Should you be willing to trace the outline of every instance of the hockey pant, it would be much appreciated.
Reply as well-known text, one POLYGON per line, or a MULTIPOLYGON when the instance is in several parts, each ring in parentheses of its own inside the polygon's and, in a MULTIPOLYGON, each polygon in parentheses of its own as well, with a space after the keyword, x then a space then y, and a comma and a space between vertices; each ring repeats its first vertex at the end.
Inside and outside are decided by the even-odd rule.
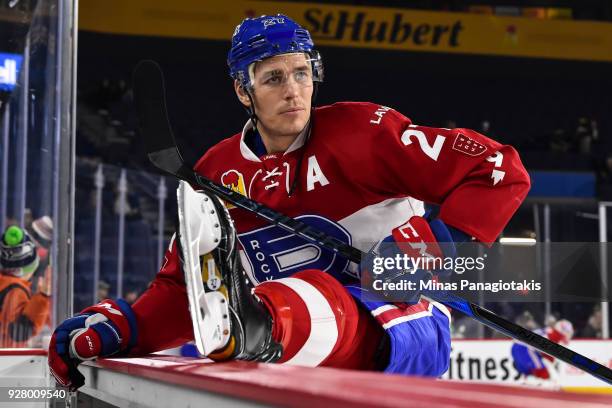
POLYGON ((304 270, 287 278, 263 282, 255 288, 255 293, 266 305, 274 320, 273 337, 283 345, 284 354, 279 363, 307 366, 322 366, 372 370, 379 370, 390 373, 439 377, 447 370, 450 358, 450 314, 444 306, 426 301, 404 308, 381 302, 361 302, 361 288, 357 286, 344 286, 327 273, 317 270, 304 270))

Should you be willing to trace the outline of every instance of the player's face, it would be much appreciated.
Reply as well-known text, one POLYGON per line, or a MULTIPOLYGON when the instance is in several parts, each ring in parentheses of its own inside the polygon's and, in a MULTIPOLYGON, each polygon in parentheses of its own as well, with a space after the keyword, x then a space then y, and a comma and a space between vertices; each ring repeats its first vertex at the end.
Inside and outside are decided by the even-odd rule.
POLYGON ((255 105, 255 111, 259 120, 258 128, 263 135, 272 137, 293 138, 303 130, 309 119, 313 89, 313 78, 311 65, 304 53, 297 53, 276 56, 257 63, 254 68, 252 79, 253 85, 253 97, 255 105))

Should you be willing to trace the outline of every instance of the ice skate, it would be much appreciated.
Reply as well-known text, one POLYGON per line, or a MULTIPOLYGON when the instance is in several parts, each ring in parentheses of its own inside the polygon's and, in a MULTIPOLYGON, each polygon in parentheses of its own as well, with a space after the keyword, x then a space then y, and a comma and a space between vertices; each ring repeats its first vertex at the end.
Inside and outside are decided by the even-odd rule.
POLYGON ((218 198, 194 191, 189 184, 182 181, 178 189, 179 217, 179 239, 183 267, 185 275, 196 344, 200 353, 214 360, 236 359, 269 362, 277 361, 283 352, 281 346, 272 339, 272 319, 261 302, 252 293, 253 288, 242 266, 238 252, 236 232, 228 211, 218 198))

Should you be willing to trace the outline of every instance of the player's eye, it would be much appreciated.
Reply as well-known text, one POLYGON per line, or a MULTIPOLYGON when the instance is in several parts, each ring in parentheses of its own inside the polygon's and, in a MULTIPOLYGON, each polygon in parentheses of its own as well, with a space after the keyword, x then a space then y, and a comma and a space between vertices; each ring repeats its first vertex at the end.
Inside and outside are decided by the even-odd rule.
POLYGON ((309 80, 309 72, 305 70, 300 70, 295 73, 295 78, 296 82, 303 83, 309 80))
POLYGON ((269 76, 264 80, 264 84, 273 85, 277 85, 281 83, 282 81, 282 76, 279 74, 273 74, 269 76))

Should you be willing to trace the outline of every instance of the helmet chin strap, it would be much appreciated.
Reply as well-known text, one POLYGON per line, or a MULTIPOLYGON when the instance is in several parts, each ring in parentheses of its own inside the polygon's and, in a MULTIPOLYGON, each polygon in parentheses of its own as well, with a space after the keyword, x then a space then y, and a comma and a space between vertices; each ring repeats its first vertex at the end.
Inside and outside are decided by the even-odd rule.
POLYGON ((245 105, 245 107, 253 125, 256 130, 257 127, 258 119, 256 114, 255 111, 255 106, 254 101, 250 93, 251 92, 249 92, 245 90, 250 102, 250 106, 246 107, 245 105))

